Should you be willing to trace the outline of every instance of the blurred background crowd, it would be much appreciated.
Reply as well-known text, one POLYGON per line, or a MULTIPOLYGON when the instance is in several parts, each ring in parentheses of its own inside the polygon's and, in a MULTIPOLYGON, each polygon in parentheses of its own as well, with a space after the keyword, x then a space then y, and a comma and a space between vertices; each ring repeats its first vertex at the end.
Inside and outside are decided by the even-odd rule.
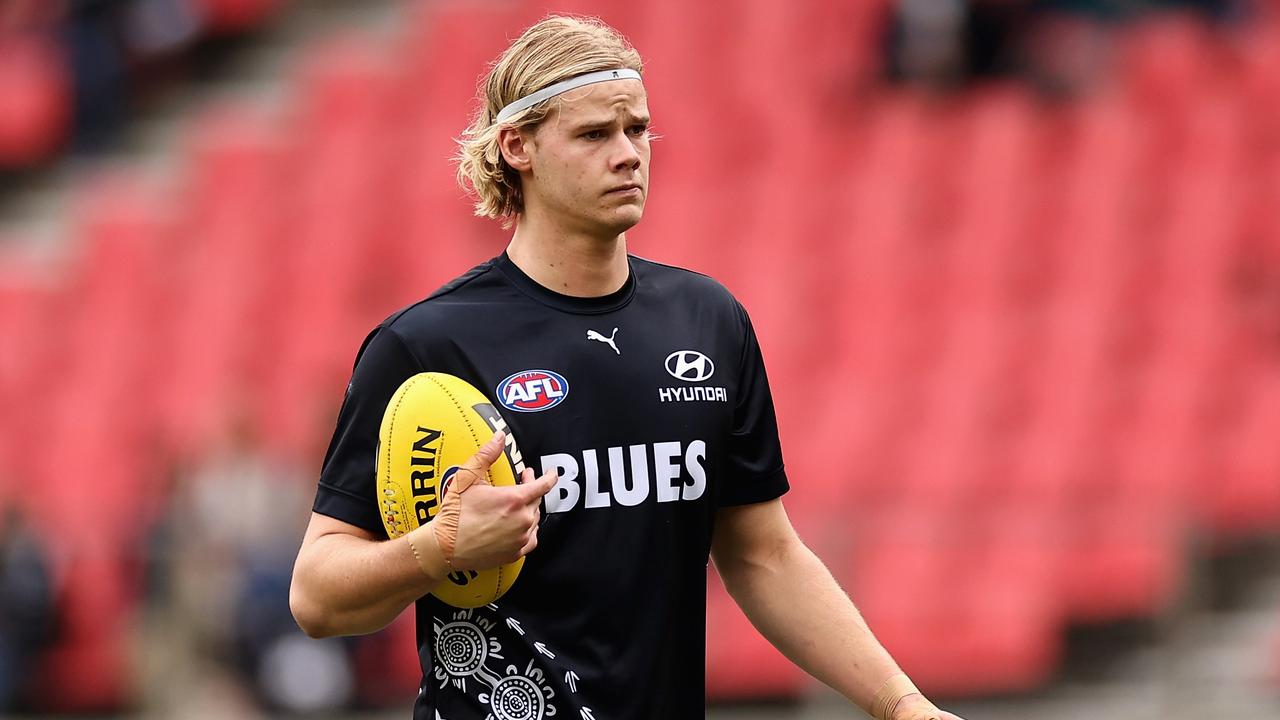
MULTIPOLYGON (((968 717, 1277 718, 1280 706, 1280 8, 1265 0, 737 0, 718 2, 587 0, 0 0, 0 713, 140 713, 171 717, 408 711, 419 675, 410 618, 372 637, 309 641, 287 610, 289 575, 350 363, 370 326, 504 247, 501 228, 475 219, 452 178, 452 140, 468 122, 480 73, 521 29, 548 11, 597 15, 621 29, 643 53, 657 142, 647 219, 629 235, 632 252, 713 274, 751 309, 770 370, 793 487, 788 511, 925 692, 955 700, 968 717)), ((827 718, 824 697, 752 629, 711 577, 708 691, 727 715, 827 718)))
POLYGON ((160 0, 6 0, 0 7, 0 80, 7 91, 0 117, 0 166, 23 167, 50 161, 60 151, 105 152, 141 100, 168 83, 181 82, 184 67, 189 67, 191 53, 202 45, 261 26, 277 12, 280 1, 160 0))
POLYGON ((1087 90, 1114 75, 1113 56, 1118 32, 1153 13, 1175 11, 1194 12, 1202 21, 1224 28, 1249 22, 1252 3, 1247 0, 906 0, 897 3, 890 33, 887 68, 890 77, 942 87, 952 87, 985 80, 1021 77, 1048 94, 1070 94, 1087 90))

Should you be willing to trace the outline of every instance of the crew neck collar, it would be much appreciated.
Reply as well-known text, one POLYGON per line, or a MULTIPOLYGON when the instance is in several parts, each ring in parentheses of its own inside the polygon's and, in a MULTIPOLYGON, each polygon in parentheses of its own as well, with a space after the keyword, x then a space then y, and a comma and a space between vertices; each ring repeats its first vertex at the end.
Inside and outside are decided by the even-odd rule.
POLYGON ((505 250, 495 259, 496 267, 523 293, 543 304, 567 312, 581 314, 600 314, 617 310, 628 304, 634 295, 636 286, 635 269, 628 254, 628 276, 622 287, 607 295, 592 297, 579 297, 562 294, 542 285, 528 275, 515 264, 505 250))

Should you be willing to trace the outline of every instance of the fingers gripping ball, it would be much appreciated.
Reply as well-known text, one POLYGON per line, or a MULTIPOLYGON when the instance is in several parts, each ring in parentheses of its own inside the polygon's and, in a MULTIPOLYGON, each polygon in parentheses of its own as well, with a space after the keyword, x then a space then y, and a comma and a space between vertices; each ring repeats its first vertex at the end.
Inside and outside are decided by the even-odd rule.
MULTIPOLYGON (((377 494, 383 522, 389 538, 398 538, 439 517, 433 526, 435 537, 446 560, 452 561, 458 526, 462 492, 475 483, 509 486, 517 484, 517 472, 512 465, 520 463, 517 447, 499 413, 481 392, 460 378, 442 373, 418 373, 405 381, 390 400, 381 424, 377 457, 377 494), (475 454, 499 429, 507 433, 506 450, 487 470, 474 461, 475 454)), ((431 593, 444 602, 455 607, 472 608, 491 603, 504 594, 515 581, 523 565, 523 557, 493 569, 454 571, 431 593)))

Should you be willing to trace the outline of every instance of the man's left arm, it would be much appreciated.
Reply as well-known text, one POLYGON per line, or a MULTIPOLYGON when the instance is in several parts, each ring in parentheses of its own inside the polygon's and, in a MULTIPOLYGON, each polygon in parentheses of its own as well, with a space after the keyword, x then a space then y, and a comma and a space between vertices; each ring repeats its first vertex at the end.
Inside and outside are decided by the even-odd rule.
POLYGON ((960 720, 957 716, 935 708, 910 682, 873 634, 852 602, 817 556, 799 539, 779 499, 766 502, 720 508, 712 548, 713 561, 729 592, 753 624, 776 648, 808 673, 833 688, 874 717, 884 720, 960 720))

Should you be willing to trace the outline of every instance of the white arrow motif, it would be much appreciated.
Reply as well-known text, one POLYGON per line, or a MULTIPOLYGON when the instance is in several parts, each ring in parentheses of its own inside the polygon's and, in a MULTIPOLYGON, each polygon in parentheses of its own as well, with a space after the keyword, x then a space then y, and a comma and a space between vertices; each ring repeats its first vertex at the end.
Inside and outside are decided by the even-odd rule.
POLYGON ((545 655, 550 658, 554 659, 556 657, 554 653, 547 649, 543 643, 539 642, 535 642, 534 645, 535 650, 545 655))
POLYGON ((580 711, 580 715, 583 720, 595 720, 595 717, 592 711, 589 707, 583 707, 580 711))
POLYGON ((498 611, 498 606, 495 604, 491 603, 487 605, 488 608, 494 611, 498 611))
POLYGON ((572 692, 576 693, 576 683, 579 678, 574 671, 570 670, 565 674, 565 680, 572 692))
POLYGON ((510 628, 514 630, 519 634, 523 636, 525 633, 521 626, 519 622, 513 618, 507 618, 506 623, 510 628))

